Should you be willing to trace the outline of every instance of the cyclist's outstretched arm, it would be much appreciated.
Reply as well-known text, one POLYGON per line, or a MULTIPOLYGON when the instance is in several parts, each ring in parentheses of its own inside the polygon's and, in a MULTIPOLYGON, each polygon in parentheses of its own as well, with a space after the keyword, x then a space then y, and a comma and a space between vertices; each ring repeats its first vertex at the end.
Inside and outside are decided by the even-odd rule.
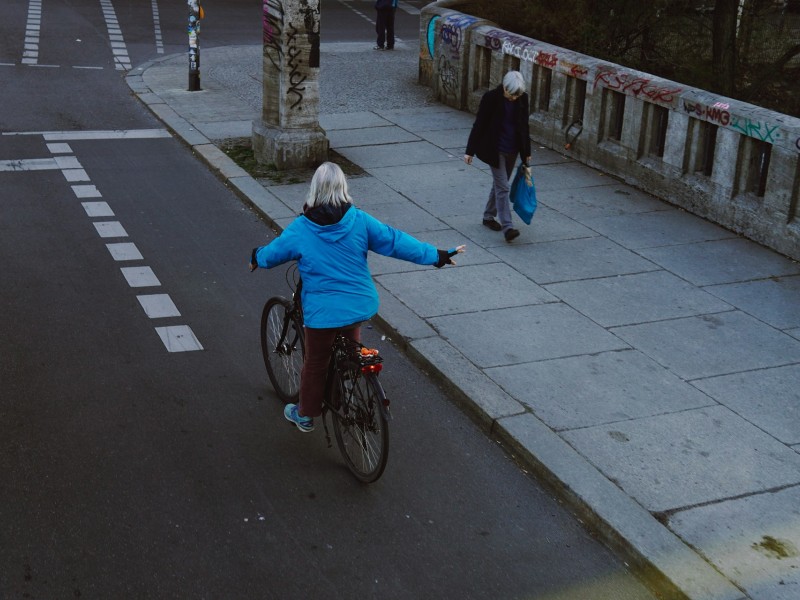
POLYGON ((462 245, 450 250, 438 250, 431 245, 420 241, 409 234, 385 224, 366 213, 362 213, 366 221, 370 250, 379 254, 396 258, 423 265, 432 265, 438 268, 447 264, 455 264, 451 259, 454 255, 465 251, 466 246, 462 245))
POLYGON ((251 253, 249 264, 249 268, 252 273, 257 267, 266 268, 271 268, 292 260, 300 260, 301 254, 296 248, 300 245, 295 242, 294 238, 296 237, 290 225, 281 235, 267 245, 254 248, 251 253))

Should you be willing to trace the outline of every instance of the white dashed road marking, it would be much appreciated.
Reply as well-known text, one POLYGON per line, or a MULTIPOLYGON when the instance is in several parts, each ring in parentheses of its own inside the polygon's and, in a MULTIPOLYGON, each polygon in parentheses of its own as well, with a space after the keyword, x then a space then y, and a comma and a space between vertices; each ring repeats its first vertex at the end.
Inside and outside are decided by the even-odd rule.
POLYGON ((203 350, 202 346, 192 331, 188 326, 182 325, 181 326, 161 327, 155 329, 169 352, 177 352, 203 350))
POLYGON ((121 268, 121 270, 130 287, 136 288, 141 287, 159 287, 161 284, 157 277, 149 266, 140 266, 138 267, 127 267, 121 268))
POLYGON ((128 53, 114 8, 110 0, 100 0, 109 35, 115 62, 115 69, 128 71, 132 69, 128 53))
POLYGON ((113 259, 118 262, 123 261, 129 261, 142 260, 143 256, 134 243, 128 242, 122 242, 120 243, 112 243, 106 244, 106 246, 112 256, 113 259))
POLYGON ((155 294, 153 295, 139 295, 137 298, 142 306, 147 316, 152 319, 156 318, 177 317, 182 316, 168 294, 155 294))
POLYGON ((39 41, 41 25, 42 11, 42 5, 41 0, 30 0, 27 19, 26 30, 22 63, 29 65, 37 65, 39 53, 39 41))
MULTIPOLYGON (((127 130, 76 132, 6 132, 1 135, 40 135, 48 142, 47 147, 50 152, 61 156, 43 159, 24 159, 0 160, 0 172, 20 172, 50 170, 60 170, 68 182, 91 181, 76 156, 71 156, 72 150, 66 140, 127 139, 164 138, 172 137, 165 130, 150 129, 145 130, 127 130)), ((188 325, 177 325, 154 328, 168 352, 198 351, 204 349, 188 325)), ((180 312, 168 294, 136 295, 139 302, 149 319, 157 319, 180 317, 180 312)), ((121 267, 122 274, 131 288, 160 287, 161 283, 150 266, 121 267)), ((144 257, 133 242, 117 242, 105 244, 114 261, 139 261, 144 257)), ((127 238, 128 234, 120 221, 91 221, 101 238, 127 238)), ((106 201, 80 202, 87 216, 92 219, 114 217, 114 211, 106 201)), ((103 196, 94 184, 80 184, 70 186, 77 198, 98 198, 103 196)))
POLYGON ((110 207, 107 202, 83 202, 82 205, 88 217, 108 217, 115 216, 113 211, 110 207))

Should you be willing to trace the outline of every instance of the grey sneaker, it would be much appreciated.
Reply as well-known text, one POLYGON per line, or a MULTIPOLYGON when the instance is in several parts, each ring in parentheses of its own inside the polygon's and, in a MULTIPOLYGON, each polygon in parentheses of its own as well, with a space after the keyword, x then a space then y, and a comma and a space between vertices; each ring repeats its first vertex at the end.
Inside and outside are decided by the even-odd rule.
POLYGON ((301 432, 311 432, 314 428, 313 418, 310 417, 300 416, 298 412, 298 408, 296 404, 286 404, 284 411, 285 418, 296 426, 301 432))

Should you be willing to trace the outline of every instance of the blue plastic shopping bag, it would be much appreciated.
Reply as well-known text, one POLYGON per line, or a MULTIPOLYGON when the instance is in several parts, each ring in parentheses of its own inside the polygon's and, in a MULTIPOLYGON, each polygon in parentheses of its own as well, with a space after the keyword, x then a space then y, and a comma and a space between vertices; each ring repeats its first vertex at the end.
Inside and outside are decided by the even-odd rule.
POLYGON ((532 217, 537 207, 537 201, 531 168, 522 162, 517 168, 510 191, 510 202, 512 203, 514 212, 527 224, 530 225, 532 217))

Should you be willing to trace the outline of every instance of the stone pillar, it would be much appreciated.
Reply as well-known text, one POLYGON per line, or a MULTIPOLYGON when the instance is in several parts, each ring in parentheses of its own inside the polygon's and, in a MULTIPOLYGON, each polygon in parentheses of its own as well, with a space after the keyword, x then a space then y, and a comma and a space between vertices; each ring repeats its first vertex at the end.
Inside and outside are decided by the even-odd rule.
POLYGON ((317 165, 327 159, 329 144, 324 131, 319 124, 320 10, 320 0, 263 0, 263 95, 261 119, 253 122, 252 144, 256 160, 265 164, 273 164, 279 169, 289 169, 317 165))

